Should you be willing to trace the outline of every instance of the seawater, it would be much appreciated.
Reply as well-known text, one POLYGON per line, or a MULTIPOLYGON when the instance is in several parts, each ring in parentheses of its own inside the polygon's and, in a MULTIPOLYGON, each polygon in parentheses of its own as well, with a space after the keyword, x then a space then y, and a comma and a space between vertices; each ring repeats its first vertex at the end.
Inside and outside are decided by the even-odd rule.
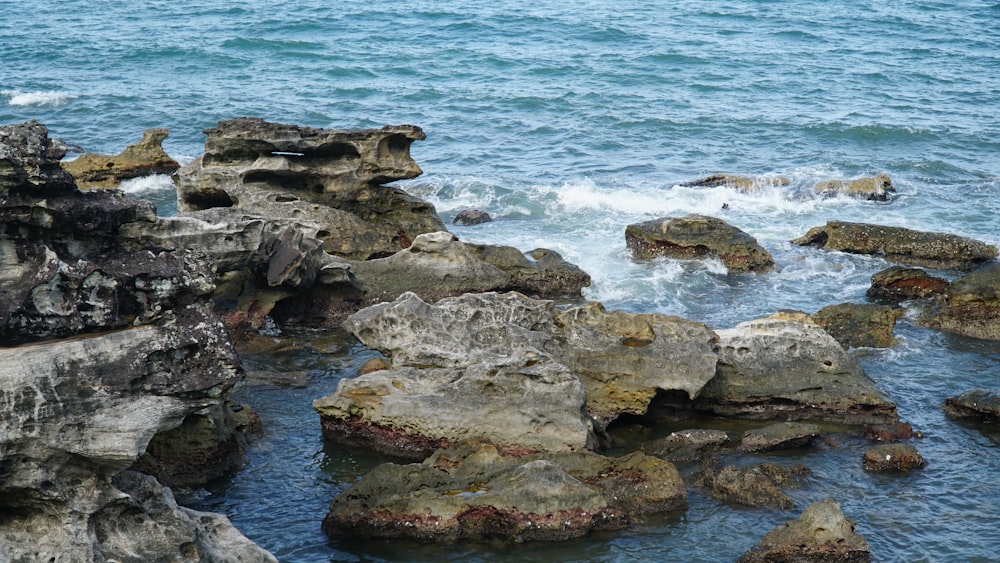
MULTIPOLYGON (((41 120, 53 135, 92 152, 116 153, 151 126, 171 129, 164 149, 183 163, 201 154, 204 129, 237 115, 332 129, 411 123, 423 127, 429 137, 411 148, 426 173, 399 186, 434 203, 447 223, 461 208, 481 208, 498 219, 484 226, 451 228, 463 240, 555 250, 593 275, 585 296, 617 309, 678 315, 722 329, 787 307, 810 312, 837 302, 862 302, 872 274, 888 266, 882 259, 801 249, 788 241, 829 220, 862 221, 959 234, 996 244, 1000 197, 1000 4, 994 2, 864 1, 592 2, 343 1, 143 2, 6 0, 0 20, 0 123, 41 120), (751 234, 774 255, 779 268, 767 275, 728 275, 715 260, 632 262, 624 246, 625 225, 688 212, 715 215, 751 234), (819 181, 880 173, 888 173, 899 191, 888 203, 817 197, 811 189, 819 181), (722 188, 689 188, 679 184, 716 172, 788 177, 790 184, 745 194, 722 188)), ((836 446, 762 459, 806 463, 814 471, 792 495, 798 507, 786 512, 725 506, 690 488, 691 509, 681 515, 653 518, 625 531, 552 544, 423 546, 398 542, 330 541, 318 528, 330 499, 382 459, 323 443, 311 404, 372 354, 345 335, 290 334, 308 347, 245 360, 250 370, 300 373, 305 383, 298 387, 252 386, 239 396, 261 413, 266 430, 243 473, 206 489, 177 493, 188 505, 226 513, 243 532, 285 561, 533 560, 538 561, 732 560, 812 501, 834 496, 881 561, 989 561, 1000 551, 1000 435, 996 430, 953 423, 939 411, 943 399, 971 388, 998 388, 1000 345, 924 330, 904 317, 893 349, 854 351, 880 389, 925 438, 916 444, 930 465, 910 475, 871 475, 860 469, 865 444, 843 437, 836 446)), ((170 180, 156 177, 130 183, 126 190, 155 202, 163 216, 177 209, 170 180)))

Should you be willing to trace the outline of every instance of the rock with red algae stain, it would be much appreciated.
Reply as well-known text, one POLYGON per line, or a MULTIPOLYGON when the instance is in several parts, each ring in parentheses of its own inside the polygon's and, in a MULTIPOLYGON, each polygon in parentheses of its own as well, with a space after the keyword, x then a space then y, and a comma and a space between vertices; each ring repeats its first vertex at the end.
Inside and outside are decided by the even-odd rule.
POLYGON ((866 451, 863 457, 864 470, 882 472, 892 471, 899 472, 905 472, 924 467, 927 462, 912 444, 892 443, 875 446, 866 451))
POLYGON ((628 226, 625 233, 626 243, 633 256, 638 259, 647 260, 663 256, 684 259, 708 257, 718 257, 729 271, 766 273, 774 267, 774 261, 771 255, 750 235, 720 219, 702 215, 693 214, 684 217, 674 218, 662 218, 628 226))
POLYGON ((738 559, 738 563, 772 563, 783 562, 792 563, 833 562, 866 563, 871 560, 869 547, 863 537, 855 533, 855 524, 845 518, 838 503, 833 499, 825 499, 808 506, 799 518, 790 521, 767 533, 759 543, 738 559))

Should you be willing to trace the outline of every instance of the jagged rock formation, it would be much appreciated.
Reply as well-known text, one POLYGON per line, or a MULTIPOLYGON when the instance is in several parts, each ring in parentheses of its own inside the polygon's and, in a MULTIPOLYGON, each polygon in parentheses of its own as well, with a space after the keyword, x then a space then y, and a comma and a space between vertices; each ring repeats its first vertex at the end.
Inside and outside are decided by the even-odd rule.
POLYGON ((873 275, 871 279, 872 283, 866 294, 870 299, 892 303, 897 303, 908 300, 927 299, 943 293, 947 288, 949 282, 942 278, 931 276, 924 270, 917 268, 906 268, 899 266, 892 266, 873 275))
POLYGON ((171 174, 180 168, 180 164, 168 155, 162 148, 162 142, 168 135, 168 129, 157 128, 144 131, 141 142, 129 145, 119 154, 115 156, 90 153, 84 153, 74 160, 61 163, 62 167, 73 175, 79 189, 100 189, 115 188, 124 180, 157 174, 171 174))
POLYGON ((988 340, 1000 340, 1000 265, 992 265, 964 276, 950 283, 944 293, 937 296, 919 317, 918 322, 927 327, 988 340))
POLYGON ((770 254, 751 236, 719 219, 701 215, 689 215, 685 217, 658 219, 628 226, 625 233, 626 243, 635 258, 647 260, 663 256, 686 259, 710 256, 718 257, 729 270, 738 272, 747 271, 763 273, 773 269, 774 261, 770 254))
POLYGON ((739 563, 786 562, 815 563, 836 561, 840 562, 861 563, 870 561, 870 550, 864 538, 855 533, 855 524, 845 518, 838 503, 832 499, 825 499, 814 503, 807 507, 800 516, 767 533, 760 542, 737 560, 739 563))
POLYGON ((997 247, 974 240, 950 234, 917 231, 905 228, 837 221, 830 221, 825 226, 812 228, 803 236, 790 242, 802 246, 811 246, 850 253, 876 255, 888 261, 939 269, 969 271, 997 258, 997 247))
POLYGON ((815 187, 815 193, 828 197, 842 194, 861 199, 876 201, 888 201, 896 190, 890 178, 887 174, 882 173, 872 177, 864 177, 849 181, 837 180, 831 180, 818 183, 815 187))
POLYGON ((211 312, 212 275, 195 253, 133 246, 116 237, 124 223, 155 221, 152 205, 108 191, 81 193, 58 163, 66 151, 60 142, 50 140, 45 126, 30 122, 0 128, 0 353, 0 515, 0 544, 11 561, 64 560, 69 561, 163 559, 187 561, 238 554, 248 561, 274 561, 272 557, 239 534, 224 517, 181 510, 156 482, 124 471, 141 455, 156 432, 173 428, 192 413, 219 403, 220 397, 242 377, 235 354, 221 323, 211 312))

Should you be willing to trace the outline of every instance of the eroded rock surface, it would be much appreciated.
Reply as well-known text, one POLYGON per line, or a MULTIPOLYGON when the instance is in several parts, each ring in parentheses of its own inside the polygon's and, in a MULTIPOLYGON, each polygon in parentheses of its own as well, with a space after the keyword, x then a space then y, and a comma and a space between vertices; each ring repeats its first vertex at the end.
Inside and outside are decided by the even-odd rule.
POLYGON ((1000 393, 992 390, 976 389, 948 398, 945 402, 943 408, 946 414, 953 418, 993 424, 1000 422, 1000 393))
POLYGON ((943 294, 938 296, 924 311, 918 319, 919 324, 932 328, 988 340, 1000 340, 1000 265, 991 265, 960 278, 951 283, 943 294))
POLYGON ((91 153, 84 153, 74 160, 63 162, 62 167, 72 174, 79 189, 100 189, 115 188, 124 180, 158 174, 171 174, 180 168, 180 164, 168 155, 162 148, 162 142, 168 135, 168 129, 156 128, 144 131, 142 141, 129 145, 119 154, 114 156, 91 153))
POLYGON ((883 305, 844 303, 825 307, 811 316, 812 321, 821 326, 845 348, 860 347, 889 348, 897 343, 893 333, 897 319, 902 315, 902 311, 883 305))
POLYGON ((846 519, 838 503, 832 499, 824 499, 808 506, 798 518, 768 532, 758 544, 737 560, 741 563, 772 562, 830 562, 834 561, 858 563, 870 561, 870 551, 865 539, 856 533, 854 523, 846 519))
POLYGON ((873 275, 871 285, 866 294, 869 298, 885 302, 896 303, 908 300, 926 299, 943 293, 947 288, 949 282, 945 279, 929 275, 926 271, 918 268, 906 268, 898 266, 892 266, 873 275))
POLYGON ((707 489, 712 496, 725 502, 752 507, 767 507, 785 510, 795 507, 795 503, 782 489, 797 486, 797 478, 808 473, 809 469, 803 466, 786 467, 779 465, 766 463, 754 466, 740 467, 732 465, 726 465, 719 468, 709 468, 700 475, 696 484, 707 489))
POLYGON ((868 471, 885 472, 889 471, 898 472, 905 472, 924 467, 927 463, 916 447, 910 444, 892 443, 875 446, 866 450, 863 456, 863 468, 868 471))
POLYGON ((818 183, 815 187, 815 192, 823 196, 846 195, 857 198, 875 201, 888 201, 896 190, 890 178, 887 174, 882 173, 872 177, 865 177, 847 181, 841 180, 831 180, 818 183))
POLYGON ((689 215, 685 217, 657 219, 627 226, 625 235, 626 243, 635 258, 647 260, 663 256, 685 259, 705 257, 718 257, 730 271, 767 272, 773 268, 774 261, 770 254, 751 236, 717 218, 700 215, 689 215))
POLYGON ((768 187, 785 186, 791 184, 788 178, 780 176, 759 176, 755 177, 735 175, 731 174, 720 173, 718 174, 713 174, 697 180, 680 184, 681 186, 692 187, 722 187, 733 188, 743 192, 753 192, 768 187))

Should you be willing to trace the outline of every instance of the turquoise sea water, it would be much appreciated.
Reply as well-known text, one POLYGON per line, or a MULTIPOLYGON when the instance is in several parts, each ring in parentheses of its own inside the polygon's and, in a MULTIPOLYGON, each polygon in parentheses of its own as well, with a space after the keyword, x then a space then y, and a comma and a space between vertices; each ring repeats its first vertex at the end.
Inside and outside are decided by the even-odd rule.
MULTIPOLYGON (((870 276, 888 265, 879 258, 840 255, 793 247, 788 241, 829 220, 865 221, 959 234, 1000 244, 1000 3, 895 1, 565 2, 264 2, 37 2, 6 0, 0 7, 0 124, 39 119, 55 136, 94 152, 116 153, 150 127, 170 128, 165 150, 183 162, 200 154, 206 129, 220 120, 243 115, 318 127, 355 128, 410 123, 423 127, 429 137, 411 148, 426 174, 401 186, 435 203, 446 222, 463 207, 481 208, 500 219, 487 225, 451 229, 466 241, 553 248, 594 276, 587 295, 611 308, 677 314, 721 329, 787 307, 811 312, 844 301, 864 302, 870 276), (775 257, 780 270, 763 276, 727 275, 715 261, 632 263, 624 249, 626 224, 691 211, 715 215, 755 236, 775 257), (816 181, 852 178, 888 172, 899 191, 888 204, 818 197, 811 192, 816 181), (750 194, 677 185, 715 172, 789 176, 791 184, 750 194)), ((909 476, 870 475, 861 470, 862 443, 848 440, 791 457, 815 471, 793 495, 798 508, 781 512, 725 506, 690 488, 691 508, 684 515, 652 520, 629 531, 558 544, 422 546, 385 542, 330 542, 318 529, 329 500, 378 459, 323 444, 310 400, 329 393, 367 354, 349 339, 328 349, 246 360, 253 369, 303 372, 309 383, 300 388, 255 387, 242 394, 263 416, 267 432, 245 471, 231 480, 181 496, 198 507, 226 512, 243 532, 285 561, 510 560, 554 561, 732 560, 810 502, 829 496, 838 499, 880 561, 989 561, 1000 554, 1000 433, 950 422, 939 410, 944 398, 975 387, 1000 388, 1000 345, 930 332, 902 319, 894 349, 856 351, 868 374, 926 438, 917 444, 930 465, 909 476)), ((157 202, 163 215, 173 211, 171 186, 162 178, 133 183, 128 190, 157 202)))

